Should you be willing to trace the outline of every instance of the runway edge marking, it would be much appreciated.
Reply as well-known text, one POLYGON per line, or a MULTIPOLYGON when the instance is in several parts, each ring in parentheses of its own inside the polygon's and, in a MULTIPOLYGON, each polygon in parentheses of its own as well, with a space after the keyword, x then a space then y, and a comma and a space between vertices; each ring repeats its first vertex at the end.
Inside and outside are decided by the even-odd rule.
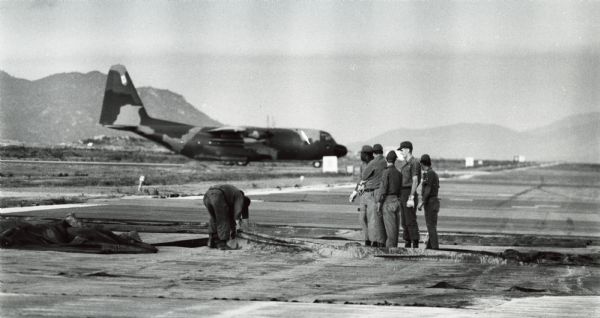
MULTIPOLYGON (((244 191, 246 195, 263 195, 277 193, 290 193, 310 191, 325 190, 339 189, 346 188, 352 188, 356 186, 353 182, 352 184, 348 183, 348 184, 321 185, 317 185, 297 187, 277 188, 254 189, 246 190, 244 191)), ((181 197, 169 198, 167 199, 180 200, 186 200, 203 199, 203 194, 198 196, 189 196, 181 197)))
POLYGON ((35 211, 55 209, 72 208, 102 206, 107 204, 53 204, 55 205, 32 206, 24 207, 20 207, 0 208, 0 215, 23 212, 35 211))

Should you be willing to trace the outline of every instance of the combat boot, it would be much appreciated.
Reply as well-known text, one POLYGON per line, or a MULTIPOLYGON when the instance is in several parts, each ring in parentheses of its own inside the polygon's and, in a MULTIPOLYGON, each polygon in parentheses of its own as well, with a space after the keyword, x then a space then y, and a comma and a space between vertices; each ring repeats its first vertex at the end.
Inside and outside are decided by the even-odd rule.
POLYGON ((369 240, 365 240, 365 246, 371 246, 371 241, 369 240))
POLYGON ((418 240, 414 240, 413 243, 412 249, 413 248, 418 248, 419 244, 419 241, 418 240))
POLYGON ((220 240, 217 244, 217 248, 220 250, 232 250, 234 249, 227 245, 227 241, 223 240, 220 240))
POLYGON ((407 241, 406 240, 405 245, 404 247, 407 248, 411 248, 411 241, 407 241))
POLYGON ((210 248, 217 248, 217 243, 219 240, 216 234, 209 234, 209 237, 207 245, 210 248))

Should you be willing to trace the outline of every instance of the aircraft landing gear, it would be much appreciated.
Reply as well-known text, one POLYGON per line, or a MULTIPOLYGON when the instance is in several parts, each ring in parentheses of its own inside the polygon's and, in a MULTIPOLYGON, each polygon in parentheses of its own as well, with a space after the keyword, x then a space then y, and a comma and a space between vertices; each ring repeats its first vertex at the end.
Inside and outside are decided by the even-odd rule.
POLYGON ((312 164, 314 168, 320 168, 322 166, 322 162, 320 161, 314 161, 312 164))

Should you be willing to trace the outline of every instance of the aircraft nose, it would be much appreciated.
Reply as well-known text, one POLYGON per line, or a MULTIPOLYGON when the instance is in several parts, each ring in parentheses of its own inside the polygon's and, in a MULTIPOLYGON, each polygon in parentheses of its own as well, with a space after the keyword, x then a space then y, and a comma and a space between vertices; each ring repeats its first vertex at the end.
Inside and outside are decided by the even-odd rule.
POLYGON ((335 155, 338 157, 342 157, 346 155, 347 153, 347 148, 345 146, 341 145, 336 145, 335 148, 335 155))

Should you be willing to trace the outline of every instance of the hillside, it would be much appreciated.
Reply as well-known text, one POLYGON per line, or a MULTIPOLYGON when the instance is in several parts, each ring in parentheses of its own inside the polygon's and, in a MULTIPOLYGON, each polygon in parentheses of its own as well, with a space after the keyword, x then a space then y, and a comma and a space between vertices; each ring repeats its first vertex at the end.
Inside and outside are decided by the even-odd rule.
POLYGON ((385 147, 397 147, 402 140, 411 140, 415 147, 414 152, 418 155, 427 153, 437 158, 463 158, 469 156, 479 159, 491 159, 510 160, 516 154, 525 156, 527 160, 546 161, 560 160, 578 162, 600 163, 600 112, 573 115, 543 127, 520 132, 496 125, 484 124, 460 124, 424 129, 396 129, 374 137, 359 143, 350 144, 349 149, 356 151, 363 144, 381 143, 385 147))
MULTIPOLYGON (((106 75, 96 71, 87 73, 67 73, 57 74, 34 81, 30 81, 13 77, 5 72, 0 71, 0 139, 53 144, 64 142, 72 142, 97 135, 118 136, 131 135, 127 133, 105 128, 98 124, 106 79, 106 75)), ((221 124, 199 111, 186 101, 184 97, 171 91, 149 87, 142 87, 137 89, 150 115, 157 118, 197 125, 217 126, 221 124)))

